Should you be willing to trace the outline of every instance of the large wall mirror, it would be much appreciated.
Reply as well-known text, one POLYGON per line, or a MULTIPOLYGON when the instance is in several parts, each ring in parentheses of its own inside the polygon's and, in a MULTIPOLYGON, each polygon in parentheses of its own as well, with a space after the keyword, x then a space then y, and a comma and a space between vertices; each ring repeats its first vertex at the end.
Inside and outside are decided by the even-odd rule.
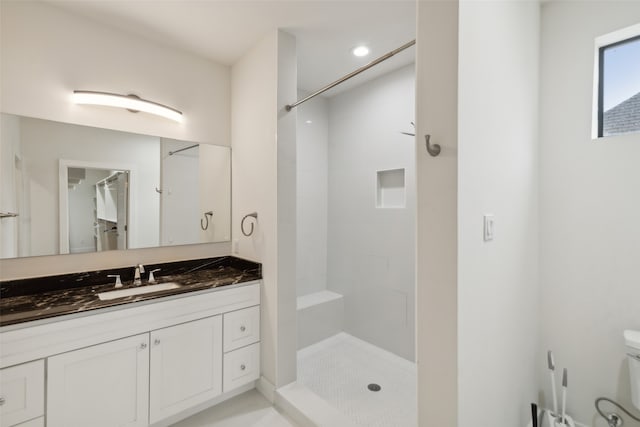
POLYGON ((229 147, 183 141, 18 116, 2 113, 0 127, 0 258, 8 258, 111 250, 230 241, 231 172, 229 147))

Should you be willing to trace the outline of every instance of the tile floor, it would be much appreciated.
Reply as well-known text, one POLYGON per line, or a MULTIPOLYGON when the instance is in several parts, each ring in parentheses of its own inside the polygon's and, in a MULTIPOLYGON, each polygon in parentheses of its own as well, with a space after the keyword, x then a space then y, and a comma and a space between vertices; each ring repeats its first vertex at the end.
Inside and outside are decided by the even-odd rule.
POLYGON ((297 425, 281 414, 258 392, 254 389, 219 404, 213 407, 192 416, 172 426, 173 427, 297 427, 297 425))
POLYGON ((416 367, 413 363, 345 333, 341 333, 298 351, 298 381, 332 405, 358 425, 370 427, 411 427, 417 425, 416 367), (382 388, 379 392, 368 391, 367 385, 371 383, 379 384, 382 388))

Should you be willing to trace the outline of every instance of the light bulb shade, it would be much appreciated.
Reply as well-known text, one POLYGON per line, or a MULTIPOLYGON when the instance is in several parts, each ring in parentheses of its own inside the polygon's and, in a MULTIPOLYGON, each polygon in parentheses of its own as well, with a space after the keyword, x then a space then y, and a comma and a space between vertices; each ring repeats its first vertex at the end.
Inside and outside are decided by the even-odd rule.
POLYGON ((73 95, 73 99, 75 103, 80 104, 106 106, 123 108, 132 111, 139 111, 163 117, 178 122, 182 122, 182 112, 171 107, 129 95, 123 95, 103 92, 74 90, 73 95))

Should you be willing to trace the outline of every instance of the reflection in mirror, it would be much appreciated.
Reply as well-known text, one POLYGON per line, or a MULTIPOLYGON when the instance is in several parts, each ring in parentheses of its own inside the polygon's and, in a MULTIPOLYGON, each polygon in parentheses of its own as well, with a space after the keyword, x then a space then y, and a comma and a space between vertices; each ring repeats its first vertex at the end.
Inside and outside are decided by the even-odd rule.
POLYGON ((219 195, 226 194, 230 199, 230 158, 221 155, 219 146, 193 143, 161 138, 161 180, 162 184, 161 195, 161 211, 160 240, 162 246, 187 244, 197 242, 229 241, 230 217, 230 207, 220 210, 219 195))
POLYGON ((230 240, 230 147, 188 142, 18 116, 1 113, 0 118, 0 212, 10 212, 18 215, 0 219, 0 258, 61 254, 226 241, 230 240))
POLYGON ((68 253, 93 252, 127 248, 128 191, 129 171, 72 167, 67 167, 68 219, 68 235, 60 240, 68 243, 68 253))

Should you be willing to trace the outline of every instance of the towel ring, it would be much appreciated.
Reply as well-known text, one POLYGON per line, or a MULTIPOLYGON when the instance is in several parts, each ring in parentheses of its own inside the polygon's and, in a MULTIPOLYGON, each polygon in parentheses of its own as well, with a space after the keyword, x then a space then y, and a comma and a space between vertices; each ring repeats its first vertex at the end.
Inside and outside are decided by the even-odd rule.
POLYGON ((247 237, 252 235, 254 230, 254 222, 250 223, 251 227, 249 231, 247 233, 245 230, 244 224, 246 219, 250 218, 248 217, 253 217, 257 223, 257 220, 258 216, 257 212, 253 212, 253 213, 248 214, 243 217, 241 223, 241 230, 244 236, 248 236, 247 237))

